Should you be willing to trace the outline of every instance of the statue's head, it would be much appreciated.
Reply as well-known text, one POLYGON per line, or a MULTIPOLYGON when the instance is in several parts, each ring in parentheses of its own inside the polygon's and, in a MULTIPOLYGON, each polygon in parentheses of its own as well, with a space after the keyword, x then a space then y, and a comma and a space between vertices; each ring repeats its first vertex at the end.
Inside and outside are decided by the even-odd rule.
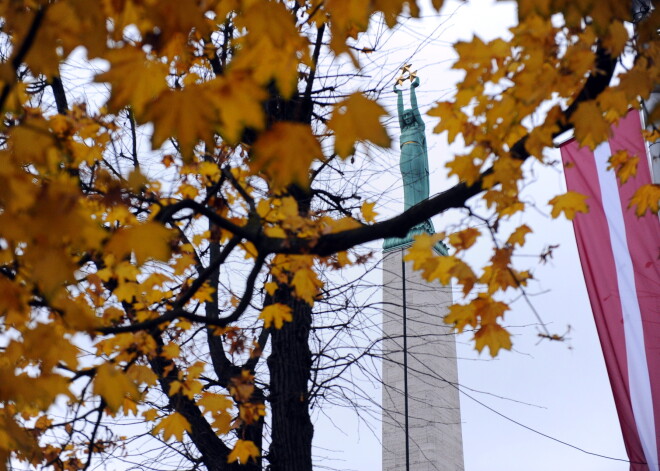
POLYGON ((406 109, 404 112, 402 117, 404 125, 408 126, 413 124, 414 122, 414 115, 412 109, 406 109))

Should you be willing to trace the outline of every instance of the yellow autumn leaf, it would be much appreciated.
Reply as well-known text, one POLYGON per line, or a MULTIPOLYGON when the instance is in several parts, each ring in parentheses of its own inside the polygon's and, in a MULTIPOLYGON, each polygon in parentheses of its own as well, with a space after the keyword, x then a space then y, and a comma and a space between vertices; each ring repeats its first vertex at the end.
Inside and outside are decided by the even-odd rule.
POLYGON ((656 184, 646 184, 637 189, 630 201, 628 207, 636 206, 635 212, 638 217, 642 216, 648 211, 657 215, 659 210, 660 196, 660 185, 656 184))
POLYGON ((236 17, 236 27, 247 29, 247 34, 239 39, 240 47, 232 61, 232 69, 249 70, 252 76, 261 84, 267 84, 272 81, 276 83, 279 91, 286 99, 290 98, 296 88, 300 64, 309 64, 309 43, 299 35, 294 18, 283 4, 275 2, 256 2, 244 9, 243 14, 236 17))
POLYGON ((445 323, 453 326, 459 333, 464 330, 465 326, 469 325, 475 328, 478 322, 474 305, 471 303, 466 305, 454 304, 449 307, 449 313, 444 318, 445 323))
POLYGON ((610 125, 605 119, 598 105, 594 100, 581 102, 572 116, 570 120, 574 125, 575 138, 581 145, 586 146, 593 150, 602 142, 608 139, 610 131, 610 125))
POLYGON ((612 155, 608 160, 608 165, 607 170, 615 170, 617 176, 622 184, 626 183, 630 177, 634 177, 637 173, 637 168, 639 161, 639 156, 632 156, 625 150, 619 150, 612 155))
POLYGON ((514 246, 516 245, 523 246, 525 243, 525 236, 533 231, 527 225, 523 224, 517 228, 509 237, 507 240, 507 244, 514 246))
MULTIPOLYGON (((392 28, 397 22, 398 18, 406 4, 410 9, 409 14, 413 17, 419 17, 419 7, 416 2, 404 2, 401 0, 373 0, 373 11, 381 11, 388 27, 392 28)), ((434 5, 438 3, 438 0, 435 0, 434 5)))
POLYGON ((135 115, 141 117, 146 105, 167 88, 168 67, 165 63, 155 60, 150 60, 141 48, 126 46, 120 49, 110 50, 105 57, 110 63, 109 70, 96 76, 94 81, 101 82, 108 82, 111 86, 111 91, 108 106, 110 110, 116 112, 128 105, 132 106, 135 115))
POLYGON ((144 417, 145 421, 150 422, 155 421, 158 416, 159 413, 157 409, 149 409, 147 410, 142 412, 142 416, 144 417))
POLYGON ((273 282, 269 282, 265 283, 264 287, 267 293, 271 296, 273 296, 275 293, 278 287, 277 283, 273 282))
POLYGON ((127 227, 121 228, 115 232, 106 246, 106 251, 115 255, 116 259, 120 260, 127 256, 132 252, 134 253, 138 264, 142 264, 149 259, 154 259, 164 261, 168 259, 171 251, 169 242, 172 236, 171 232, 162 225, 155 222, 148 222, 131 227, 127 227))
POLYGON ((163 437, 165 441, 169 441, 172 436, 178 441, 182 441, 184 432, 190 432, 191 428, 190 424, 186 418, 181 414, 177 412, 175 412, 164 418, 156 425, 152 431, 152 434, 156 435, 162 431, 163 437))
POLYGON ((208 412, 212 412, 225 411, 233 407, 234 403, 230 397, 223 394, 216 394, 207 392, 203 392, 201 397, 196 403, 201 406, 208 412))
POLYGON ((189 398, 190 399, 194 399, 195 395, 201 393, 203 388, 203 384, 199 381, 189 378, 183 381, 175 380, 170 385, 169 396, 173 396, 177 394, 180 394, 189 398))
POLYGON ((480 319, 480 323, 483 325, 495 323, 497 319, 503 317, 506 311, 510 310, 509 306, 503 302, 494 300, 490 295, 483 293, 479 293, 481 294, 470 303, 474 305, 476 314, 480 319))
POLYGON ((313 161, 323 157, 320 145, 308 125, 290 122, 279 122, 261 135, 253 147, 253 158, 252 167, 255 172, 264 172, 268 177, 273 189, 279 189, 293 182, 303 185, 308 184, 310 166, 313 161))
POLYGON ((166 139, 176 138, 180 146, 184 158, 190 158, 194 147, 199 141, 212 142, 213 131, 218 122, 218 116, 214 107, 209 105, 213 102, 213 97, 209 87, 203 84, 190 84, 185 89, 167 90, 161 93, 156 99, 151 102, 144 113, 144 120, 152 122, 154 127, 152 142, 154 148, 159 148, 166 139))
POLYGON ((313 305, 315 300, 319 293, 320 288, 323 287, 323 283, 319 279, 313 269, 309 268, 301 268, 295 272, 291 284, 293 286, 296 297, 305 300, 309 305, 313 305))
POLYGON ((622 21, 616 20, 610 23, 607 30, 607 35, 603 38, 602 45, 608 50, 613 57, 619 56, 623 51, 629 38, 628 30, 627 30, 622 21))
POLYGON ((136 386, 128 377, 125 373, 109 363, 105 363, 97 366, 95 375, 93 389, 94 393, 103 397, 109 409, 114 413, 122 406, 124 399, 127 395, 136 398, 138 397, 138 391, 136 386))
POLYGON ((366 222, 374 222, 375 218, 378 214, 378 213, 374 211, 375 202, 365 202, 361 205, 361 212, 363 217, 366 222))
POLYGON ((456 175, 460 181, 464 181, 467 185, 471 185, 478 179, 480 172, 480 165, 476 163, 474 157, 468 154, 469 155, 457 155, 450 161, 444 165, 450 170, 448 176, 456 175))
POLYGON ((264 328, 270 328, 273 324, 276 329, 281 329, 285 322, 291 322, 293 318, 291 309, 289 306, 279 303, 275 303, 265 307, 259 316, 264 322, 264 328))
POLYGON ((241 464, 246 464, 251 458, 255 459, 261 454, 253 441, 238 439, 233 449, 230 453, 228 457, 228 463, 232 463, 237 461, 241 464))
POLYGON ((480 352, 487 346, 492 357, 496 357, 500 349, 511 350, 512 345, 509 332, 498 324, 496 323, 491 323, 484 325, 476 332, 474 337, 475 343, 475 348, 480 352))
POLYGON ((413 270, 418 270, 424 266, 428 259, 434 257, 434 253, 433 251, 436 244, 443 238, 443 234, 435 234, 431 235, 424 233, 416 236, 415 235, 413 245, 408 250, 402 259, 405 261, 413 261, 413 270))
POLYGON ((481 234, 479 230, 474 228, 468 228, 466 229, 449 235, 449 241, 458 251, 465 250, 469 248, 475 243, 477 239, 481 234))
POLYGON ((165 358, 170 359, 177 358, 180 354, 180 348, 178 344, 173 342, 171 342, 166 345, 162 347, 162 352, 161 356, 165 358))
POLYGON ((335 139, 335 151, 340 157, 345 158, 351 155, 354 151, 356 141, 369 141, 381 147, 389 147, 390 139, 384 127, 380 122, 380 117, 387 114, 383 108, 375 102, 368 99, 360 93, 355 93, 336 105, 332 117, 327 124, 330 129, 334 131, 335 139))
POLYGON ((458 134, 462 133, 464 124, 467 123, 467 116, 461 110, 456 110, 451 102, 438 102, 434 107, 429 110, 427 114, 430 116, 440 118, 440 122, 433 128, 433 133, 440 134, 446 130, 448 133, 448 139, 449 143, 452 143, 458 134))
POLYGON ((126 375, 137 384, 145 384, 149 386, 155 385, 158 378, 156 374, 152 370, 152 369, 144 365, 132 364, 126 372, 126 375))
POLYGON ((567 219, 571 220, 575 217, 575 213, 578 212, 587 213, 589 209, 586 203, 587 196, 573 191, 570 191, 564 194, 559 195, 551 199, 549 203, 552 207, 551 214, 553 218, 557 218, 563 211, 567 219))
POLYGON ((259 130, 264 127, 265 121, 263 106, 263 101, 266 97, 264 90, 255 82, 249 74, 236 72, 232 69, 223 76, 215 78, 207 84, 209 91, 208 98, 218 113, 220 133, 228 143, 235 144, 240 142, 244 128, 259 130))

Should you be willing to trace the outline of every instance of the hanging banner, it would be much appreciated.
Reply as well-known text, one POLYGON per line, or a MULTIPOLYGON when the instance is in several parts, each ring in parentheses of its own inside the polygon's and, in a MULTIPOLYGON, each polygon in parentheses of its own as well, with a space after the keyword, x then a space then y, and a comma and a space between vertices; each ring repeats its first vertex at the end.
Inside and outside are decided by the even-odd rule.
POLYGON ((640 113, 632 111, 612 129, 611 138, 593 151, 571 140, 561 147, 568 189, 588 196, 589 213, 577 215, 573 221, 581 263, 614 397, 615 402, 632 471, 659 471, 658 460, 660 445, 660 223, 657 215, 648 213, 639 219, 633 209, 627 206, 637 188, 651 181, 645 144, 641 135, 640 113), (637 175, 620 185, 613 170, 608 170, 608 159, 621 149, 639 157, 637 175))

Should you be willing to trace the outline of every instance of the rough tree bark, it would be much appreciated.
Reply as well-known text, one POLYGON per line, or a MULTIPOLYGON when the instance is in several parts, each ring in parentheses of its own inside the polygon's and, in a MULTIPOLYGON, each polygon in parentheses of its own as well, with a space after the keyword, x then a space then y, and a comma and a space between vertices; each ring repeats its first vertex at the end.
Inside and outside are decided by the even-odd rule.
POLYGON ((270 399, 272 414, 272 439, 268 456, 271 471, 312 471, 312 459, 311 454, 313 431, 309 408, 309 384, 312 362, 309 340, 312 310, 309 304, 292 296, 290 289, 281 287, 274 295, 273 302, 284 303, 292 308, 293 321, 287 323, 280 329, 274 329, 271 334, 271 352, 267 361, 270 374, 270 399))

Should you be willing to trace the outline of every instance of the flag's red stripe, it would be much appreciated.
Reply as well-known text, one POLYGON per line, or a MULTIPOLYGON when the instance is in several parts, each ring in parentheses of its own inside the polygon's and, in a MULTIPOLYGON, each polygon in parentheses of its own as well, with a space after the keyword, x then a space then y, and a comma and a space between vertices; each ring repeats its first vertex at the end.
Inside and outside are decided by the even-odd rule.
MULTIPOLYGON (((607 221, 602 206, 602 200, 593 153, 587 148, 580 148, 574 140, 562 146, 562 157, 568 165, 565 172, 568 189, 590 196, 588 202, 590 209, 589 214, 579 214, 574 220, 578 249, 593 312, 601 344, 623 434, 624 442, 630 460, 641 462, 645 461, 634 418, 629 392, 627 360, 622 314, 617 277, 607 221)), ((632 471, 647 471, 647 466, 631 466, 632 471)))
POLYGON ((640 158, 636 177, 630 178, 626 184, 620 186, 619 190, 625 223, 628 246, 633 264, 637 296, 642 317, 647 360, 651 384, 656 434, 656 449, 660 450, 660 264, 658 258, 660 254, 660 221, 656 215, 648 213, 640 219, 636 216, 633 208, 628 209, 629 202, 637 188, 652 181, 644 142, 640 132, 641 126, 639 114, 633 111, 626 118, 622 119, 609 142, 613 153, 619 150, 628 150, 629 154, 636 155, 640 158))

